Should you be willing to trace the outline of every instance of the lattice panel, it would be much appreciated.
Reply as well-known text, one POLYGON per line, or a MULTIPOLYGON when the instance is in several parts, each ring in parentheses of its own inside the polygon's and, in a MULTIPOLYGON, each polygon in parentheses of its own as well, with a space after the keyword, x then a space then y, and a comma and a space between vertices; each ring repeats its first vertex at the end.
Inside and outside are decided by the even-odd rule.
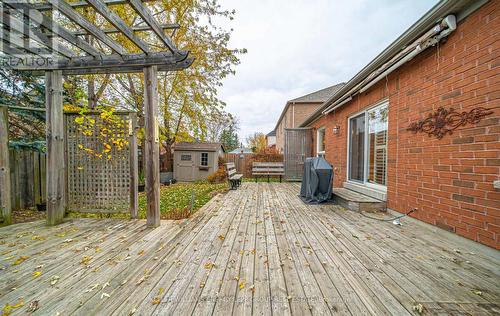
POLYGON ((91 132, 84 133, 80 124, 75 121, 79 114, 65 114, 66 142, 67 189, 68 209, 72 211, 83 212, 116 213, 129 213, 130 181, 130 167, 129 124, 130 118, 128 114, 116 114, 119 118, 120 124, 105 124, 99 114, 91 115, 87 114, 87 118, 96 120, 91 132), (113 140, 121 139, 125 142, 123 147, 115 146, 105 148, 104 143, 113 140), (106 142, 104 142, 101 132, 105 135, 106 142))

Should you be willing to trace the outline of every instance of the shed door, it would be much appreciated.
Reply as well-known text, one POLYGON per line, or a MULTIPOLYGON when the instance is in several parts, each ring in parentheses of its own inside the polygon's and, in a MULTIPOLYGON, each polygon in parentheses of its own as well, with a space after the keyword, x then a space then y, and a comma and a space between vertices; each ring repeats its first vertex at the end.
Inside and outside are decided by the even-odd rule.
POLYGON ((184 153, 180 153, 180 155, 176 165, 177 171, 178 181, 194 181, 195 179, 194 175, 195 165, 194 160, 195 162, 195 154, 191 152, 182 152, 184 153))

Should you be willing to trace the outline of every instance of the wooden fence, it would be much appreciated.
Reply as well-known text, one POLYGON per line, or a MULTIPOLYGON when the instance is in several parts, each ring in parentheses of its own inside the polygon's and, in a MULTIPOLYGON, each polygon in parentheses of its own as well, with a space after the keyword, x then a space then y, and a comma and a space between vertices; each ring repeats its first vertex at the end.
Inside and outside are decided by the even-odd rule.
POLYGON ((46 203, 46 177, 45 167, 46 165, 45 154, 29 149, 9 149, 9 155, 11 190, 11 202, 12 210, 23 209, 46 203))
POLYGON ((238 154, 226 153, 224 157, 226 162, 234 162, 237 172, 242 174, 246 177, 250 178, 252 175, 251 171, 252 169, 252 164, 254 161, 263 162, 283 162, 283 155, 271 153, 271 154, 264 153, 262 154, 238 154))

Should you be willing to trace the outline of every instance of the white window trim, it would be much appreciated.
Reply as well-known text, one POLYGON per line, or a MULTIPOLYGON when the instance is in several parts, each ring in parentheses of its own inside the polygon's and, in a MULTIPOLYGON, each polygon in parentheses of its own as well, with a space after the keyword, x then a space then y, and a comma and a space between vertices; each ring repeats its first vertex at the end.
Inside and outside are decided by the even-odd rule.
POLYGON ((319 136, 321 131, 324 131, 323 140, 324 141, 325 136, 326 138, 326 129, 323 125, 323 127, 318 128, 316 134, 316 149, 317 157, 324 157, 325 155, 326 148, 322 148, 324 149, 321 151, 319 150, 320 148, 319 136))
MULTIPOLYGON (((369 183, 366 181, 367 169, 368 167, 366 161, 368 153, 368 148, 366 144, 366 140, 365 138, 364 159, 365 159, 364 166, 363 177, 366 178, 362 181, 353 180, 349 179, 350 173, 350 155, 349 157, 350 149, 350 123, 351 119, 363 113, 367 114, 366 113, 373 109, 380 107, 385 106, 389 109, 389 102, 388 98, 384 98, 378 102, 359 111, 348 116, 347 123, 347 150, 346 154, 347 162, 347 166, 346 181, 352 183, 365 186, 370 187, 377 190, 385 192, 387 191, 387 185, 374 184, 375 183, 369 183)), ((387 184, 387 173, 386 175, 386 184, 387 184)), ((386 160, 386 171, 387 169, 387 162, 386 160)))
POLYGON ((208 152, 202 152, 200 155, 200 166, 207 167, 209 164, 209 157, 208 152), (203 164, 203 154, 206 154, 207 156, 206 164, 207 165, 203 164))

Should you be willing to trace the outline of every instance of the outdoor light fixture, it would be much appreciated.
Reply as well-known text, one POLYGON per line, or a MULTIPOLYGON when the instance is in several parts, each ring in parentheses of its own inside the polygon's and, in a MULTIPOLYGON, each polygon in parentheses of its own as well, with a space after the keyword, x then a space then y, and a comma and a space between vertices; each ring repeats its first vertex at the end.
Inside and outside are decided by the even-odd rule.
POLYGON ((340 127, 337 125, 336 124, 333 128, 333 134, 336 135, 339 133, 340 127))

